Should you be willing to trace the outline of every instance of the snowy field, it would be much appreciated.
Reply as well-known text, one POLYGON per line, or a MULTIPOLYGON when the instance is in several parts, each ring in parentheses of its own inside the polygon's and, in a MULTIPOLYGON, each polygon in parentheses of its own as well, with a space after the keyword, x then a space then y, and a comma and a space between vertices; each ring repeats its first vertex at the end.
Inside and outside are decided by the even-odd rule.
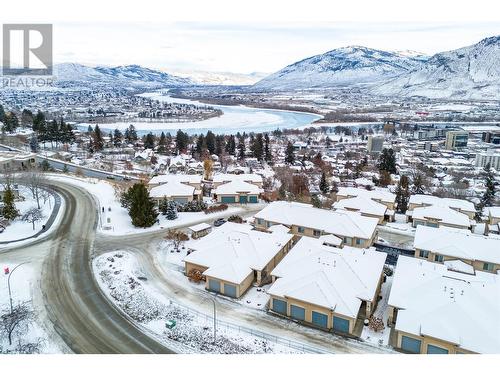
POLYGON ((217 320, 216 339, 214 343, 213 320, 211 316, 205 315, 180 305, 148 286, 148 280, 144 277, 134 256, 126 252, 118 251, 98 256, 93 263, 94 272, 101 288, 108 297, 112 301, 140 327, 152 336, 161 341, 167 346, 181 353, 246 354, 261 354, 265 353, 284 354, 296 354, 305 352, 282 343, 278 343, 252 334, 242 327, 233 326, 217 320), (166 328, 165 323, 170 320, 174 320, 177 324, 173 329, 166 328))
POLYGON ((44 224, 45 225, 51 214, 54 204, 54 197, 50 194, 48 194, 46 199, 40 197, 39 201, 40 203, 40 207, 43 216, 41 220, 34 222, 35 227, 33 230, 33 224, 22 220, 22 216, 31 208, 37 208, 37 203, 36 201, 27 187, 19 185, 19 195, 25 200, 16 200, 15 205, 20 214, 17 218, 6 227, 3 233, 0 233, 0 242, 7 241, 11 241, 31 236, 39 232, 44 224))
MULTIPOLYGON (((38 312, 33 306, 33 300, 32 291, 36 282, 35 271, 30 264, 21 264, 12 274, 10 282, 11 286, 13 306, 26 302, 31 309, 34 309, 34 318, 19 325, 14 331, 12 345, 9 345, 7 338, 2 331, 0 334, 0 353, 18 352, 19 344, 39 343, 39 353, 61 353, 57 346, 51 343, 38 318, 38 312)), ((10 312, 10 306, 7 280, 9 276, 4 273, 4 268, 9 267, 11 271, 20 264, 0 261, 1 270, 0 283, 0 315, 10 312)))
POLYGON ((119 197, 112 183, 92 178, 83 178, 55 175, 51 175, 50 179, 56 181, 63 181, 83 188, 91 193, 97 201, 99 208, 99 220, 98 231, 104 234, 118 236, 128 234, 140 233, 175 227, 189 226, 201 222, 205 221, 209 223, 221 216, 244 213, 245 211, 243 207, 239 206, 230 207, 225 211, 208 214, 201 212, 192 213, 182 212, 178 212, 178 218, 174 220, 167 220, 165 216, 161 214, 158 215, 159 223, 147 228, 137 228, 132 225, 131 220, 126 209, 120 206, 119 197), (104 206, 104 213, 102 209, 104 206))

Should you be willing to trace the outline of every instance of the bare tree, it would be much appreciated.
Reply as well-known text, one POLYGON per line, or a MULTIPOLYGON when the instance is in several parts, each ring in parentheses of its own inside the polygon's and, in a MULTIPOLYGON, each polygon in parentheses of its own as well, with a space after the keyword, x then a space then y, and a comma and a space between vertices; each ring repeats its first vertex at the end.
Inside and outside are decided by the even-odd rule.
POLYGON ((177 230, 169 230, 166 235, 165 239, 170 240, 173 244, 175 249, 178 250, 181 244, 189 239, 188 235, 181 231, 177 230))
POLYGON ((24 333, 29 327, 32 323, 34 317, 34 313, 30 306, 28 302, 24 302, 12 308, 12 312, 9 308, 3 312, 0 318, 1 327, 2 331, 7 337, 10 345, 12 345, 12 340, 13 336, 16 332, 20 334, 24 333))
POLYGON ((33 207, 26 211, 25 214, 22 216, 22 220, 33 224, 33 230, 35 230, 35 223, 43 218, 43 214, 41 210, 39 208, 33 207))
POLYGON ((32 169, 26 173, 24 177, 28 188, 32 194, 33 198, 36 199, 38 209, 40 209, 40 195, 42 188, 42 186, 46 181, 44 174, 37 169, 32 169))

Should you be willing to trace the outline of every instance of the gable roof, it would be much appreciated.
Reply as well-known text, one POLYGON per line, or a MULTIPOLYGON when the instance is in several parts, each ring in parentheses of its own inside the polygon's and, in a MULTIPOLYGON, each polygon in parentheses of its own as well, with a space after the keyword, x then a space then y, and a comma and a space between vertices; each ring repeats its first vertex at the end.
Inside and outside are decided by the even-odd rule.
POLYGON ((427 206, 423 207, 418 207, 414 209, 412 215, 413 219, 419 219, 423 220, 434 219, 444 223, 449 224, 460 226, 468 228, 471 224, 471 221, 467 215, 450 208, 446 207, 434 206, 427 206))
POLYGON ((342 209, 355 210, 358 212, 378 216, 384 216, 387 210, 387 206, 381 203, 375 201, 364 196, 359 196, 351 198, 343 199, 339 201, 334 203, 333 207, 336 209, 342 209))
POLYGON ((378 189, 369 190, 352 187, 339 187, 338 189, 337 196, 341 196, 354 197, 362 196, 374 200, 379 200, 383 202, 395 203, 396 195, 386 190, 382 190, 378 189))
POLYGON ((459 209, 471 212, 475 212, 475 207, 473 203, 466 200, 447 198, 442 198, 430 195, 419 194, 415 194, 410 196, 409 204, 423 205, 427 205, 443 207, 447 207, 453 209, 459 209))
POLYGON ((356 318, 362 301, 371 301, 374 297, 387 255, 372 249, 363 250, 350 247, 340 249, 324 245, 322 240, 303 236, 298 242, 271 273, 278 278, 268 291, 271 295, 296 299, 330 309, 339 314, 356 318))
POLYGON ((379 221, 375 218, 365 217, 358 213, 346 211, 337 211, 315 208, 311 205, 293 202, 279 201, 271 203, 265 208, 255 215, 255 218, 286 225, 296 225, 321 230, 327 233, 348 237, 356 237, 365 239, 369 239, 373 236, 379 221))
POLYGON ((240 193, 256 194, 260 194, 263 190, 256 185, 246 182, 242 180, 236 180, 220 185, 213 192, 218 195, 230 195, 240 193))
POLYGON ((500 325, 497 320, 500 315, 500 275, 476 271, 475 275, 465 274, 448 270, 445 265, 433 263, 415 258, 400 256, 398 260, 388 304, 399 309, 397 316, 396 329, 419 336, 425 335, 452 343, 464 349, 481 353, 500 353, 500 325))

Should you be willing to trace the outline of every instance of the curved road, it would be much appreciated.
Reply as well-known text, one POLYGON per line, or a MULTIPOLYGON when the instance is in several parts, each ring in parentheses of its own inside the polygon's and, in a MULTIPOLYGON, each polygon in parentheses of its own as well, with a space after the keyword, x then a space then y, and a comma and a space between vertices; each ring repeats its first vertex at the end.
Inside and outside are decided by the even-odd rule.
POLYGON ((41 296, 45 309, 44 313, 53 325, 54 329, 73 353, 174 353, 172 351, 142 332, 130 321, 115 309, 99 289, 92 273, 91 258, 97 221, 97 212, 91 195, 82 189, 66 184, 58 182, 58 186, 51 186, 66 201, 65 212, 58 228, 45 238, 33 242, 26 246, 18 246, 2 252, 2 254, 11 253, 18 259, 27 259, 33 261, 35 257, 44 259, 41 268, 42 275, 40 284, 41 296))

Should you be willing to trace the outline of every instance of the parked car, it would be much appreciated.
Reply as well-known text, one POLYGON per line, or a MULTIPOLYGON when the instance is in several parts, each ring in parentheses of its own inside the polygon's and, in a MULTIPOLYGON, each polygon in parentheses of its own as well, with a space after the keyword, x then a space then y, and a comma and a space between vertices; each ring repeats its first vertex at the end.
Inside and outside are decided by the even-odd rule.
POLYGON ((225 222, 226 224, 226 220, 222 218, 218 219, 214 222, 213 226, 214 225, 216 227, 222 226, 225 222))

